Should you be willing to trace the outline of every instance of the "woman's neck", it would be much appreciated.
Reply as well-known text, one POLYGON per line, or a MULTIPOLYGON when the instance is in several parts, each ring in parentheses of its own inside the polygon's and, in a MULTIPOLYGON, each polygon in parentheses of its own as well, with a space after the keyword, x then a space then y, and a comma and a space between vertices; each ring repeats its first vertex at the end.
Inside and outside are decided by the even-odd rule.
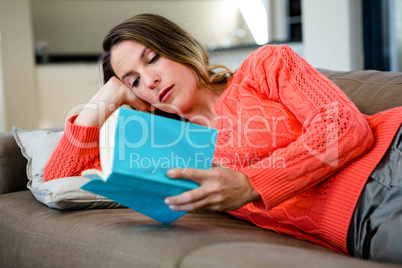
POLYGON ((214 128, 218 120, 218 115, 215 109, 216 103, 223 91, 216 91, 209 89, 205 88, 201 89, 201 93, 197 98, 191 110, 184 114, 184 117, 192 122, 192 123, 205 126, 214 128))

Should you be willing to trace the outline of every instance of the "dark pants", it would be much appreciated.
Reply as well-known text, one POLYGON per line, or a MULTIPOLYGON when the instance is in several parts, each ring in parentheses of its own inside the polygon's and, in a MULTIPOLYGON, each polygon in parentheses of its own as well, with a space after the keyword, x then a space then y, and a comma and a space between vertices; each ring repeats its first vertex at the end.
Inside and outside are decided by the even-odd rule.
POLYGON ((398 132, 386 154, 371 175, 364 188, 358 202, 349 228, 348 239, 348 248, 351 255, 359 258, 368 259, 381 262, 389 262, 402 264, 402 126, 398 132))

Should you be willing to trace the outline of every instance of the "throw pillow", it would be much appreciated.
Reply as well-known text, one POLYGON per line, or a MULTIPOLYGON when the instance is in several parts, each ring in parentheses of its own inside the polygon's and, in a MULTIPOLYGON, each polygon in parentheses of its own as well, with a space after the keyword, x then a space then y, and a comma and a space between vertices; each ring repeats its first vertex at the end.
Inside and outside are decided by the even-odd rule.
POLYGON ((27 186, 38 201, 52 208, 61 209, 107 208, 123 207, 122 206, 104 197, 80 189, 81 185, 85 184, 89 179, 84 177, 74 177, 62 178, 46 182, 42 179, 45 166, 62 135, 64 131, 36 130, 23 130, 13 126, 13 134, 17 144, 20 148, 23 155, 27 160, 26 173, 29 180, 27 186))

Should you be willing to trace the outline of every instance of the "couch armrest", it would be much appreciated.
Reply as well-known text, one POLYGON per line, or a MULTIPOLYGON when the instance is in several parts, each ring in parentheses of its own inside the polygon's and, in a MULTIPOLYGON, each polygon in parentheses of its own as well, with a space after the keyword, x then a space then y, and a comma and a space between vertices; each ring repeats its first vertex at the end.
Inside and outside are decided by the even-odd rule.
POLYGON ((20 149, 16 143, 14 138, 12 132, 2 132, 0 135, 0 194, 3 194, 11 192, 19 191, 27 189, 26 185, 28 180, 26 174, 26 167, 27 161, 21 153, 20 149))

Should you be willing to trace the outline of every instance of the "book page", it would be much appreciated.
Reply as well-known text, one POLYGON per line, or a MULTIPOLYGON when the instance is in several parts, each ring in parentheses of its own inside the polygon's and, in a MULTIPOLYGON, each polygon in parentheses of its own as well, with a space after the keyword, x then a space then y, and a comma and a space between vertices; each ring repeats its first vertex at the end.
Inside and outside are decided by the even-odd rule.
POLYGON ((99 142, 100 159, 102 171, 93 169, 86 170, 82 172, 82 176, 91 177, 92 179, 96 178, 100 178, 105 181, 106 181, 112 171, 112 168, 115 149, 115 139, 116 127, 120 109, 117 109, 112 115, 111 114, 100 129, 99 142))
POLYGON ((111 174, 114 156, 115 148, 116 144, 115 143, 115 137, 117 122, 119 117, 120 109, 118 109, 111 115, 110 115, 103 125, 100 131, 99 141, 100 159, 101 164, 103 173, 105 178, 106 178, 111 174))

